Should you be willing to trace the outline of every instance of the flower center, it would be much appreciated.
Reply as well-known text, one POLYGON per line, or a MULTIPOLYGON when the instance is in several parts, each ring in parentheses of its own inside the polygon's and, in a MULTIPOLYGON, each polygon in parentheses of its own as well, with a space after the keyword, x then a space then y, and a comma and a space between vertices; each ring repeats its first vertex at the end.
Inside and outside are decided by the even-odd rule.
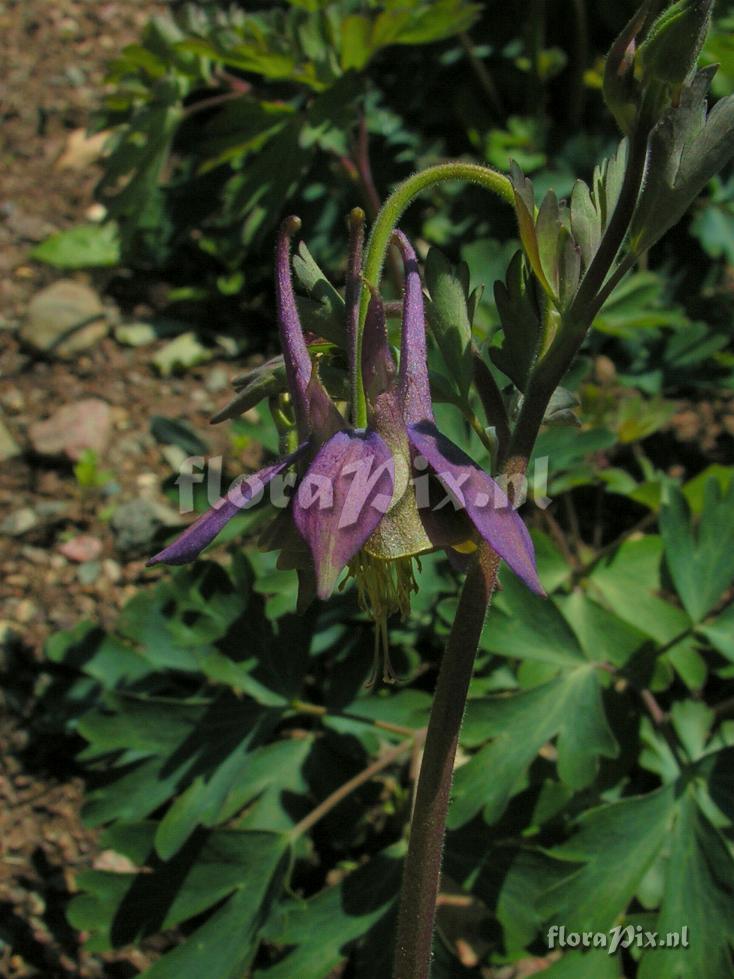
POLYGON ((409 616, 411 594, 419 589, 415 577, 412 557, 401 557, 390 561, 375 557, 363 549, 349 563, 349 576, 355 579, 359 607, 372 618, 374 623, 374 659, 370 676, 365 685, 371 687, 376 683, 382 664, 382 681, 392 683, 398 679, 390 661, 387 621, 392 614, 399 613, 404 621, 409 616))

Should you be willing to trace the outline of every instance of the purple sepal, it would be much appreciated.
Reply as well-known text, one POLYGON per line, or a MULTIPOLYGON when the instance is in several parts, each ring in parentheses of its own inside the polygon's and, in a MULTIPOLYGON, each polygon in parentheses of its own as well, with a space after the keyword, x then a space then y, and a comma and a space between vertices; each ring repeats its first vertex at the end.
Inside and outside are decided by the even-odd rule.
POLYGON ((337 432, 344 428, 345 422, 333 401, 326 391, 317 374, 314 370, 306 389, 306 396, 308 415, 309 435, 314 450, 337 432))
POLYGON ((414 449, 424 457, 451 499, 439 505, 456 508, 465 512, 479 533, 518 576, 537 594, 544 595, 544 590, 538 578, 532 541, 523 521, 510 504, 505 493, 467 454, 439 432, 431 421, 424 421, 408 427, 408 436, 414 449))
POLYGON ((371 295, 364 327, 362 343, 362 375, 368 403, 373 403, 380 394, 392 390, 395 371, 395 364, 389 348, 386 330, 384 306, 381 297, 374 290, 371 295))
POLYGON ((290 256, 291 238, 300 227, 300 219, 292 215, 282 222, 279 232, 276 251, 276 300, 280 340, 285 364, 288 390, 292 399, 299 437, 303 440, 314 431, 318 433, 320 425, 328 423, 330 427, 320 435, 322 440, 328 437, 335 429, 332 423, 334 416, 341 417, 313 368, 298 313, 292 279, 290 256))
POLYGON ((162 563, 172 565, 186 564, 196 559, 202 550, 211 543, 226 524, 243 509, 253 504, 271 481, 291 465, 303 454, 307 447, 306 442, 293 453, 281 460, 236 482, 225 495, 218 500, 209 510, 198 518, 173 542, 149 560, 146 566, 151 566, 162 563))
POLYGON ((322 446, 300 482, 292 503, 294 522, 309 546, 314 562, 318 597, 326 600, 331 594, 340 572, 361 548, 376 528, 392 501, 394 461, 390 449, 375 432, 338 432, 322 446))
POLYGON ((304 437, 308 427, 308 401, 306 393, 312 371, 311 361, 300 324, 292 281, 290 259, 291 238, 300 228, 301 220, 292 215, 283 221, 279 230, 276 249, 276 303, 280 341, 285 363, 288 389, 293 402, 299 434, 304 437))
POLYGON ((401 251, 405 274, 405 284, 399 377, 399 389, 406 424, 413 424, 425 419, 434 420, 430 391, 427 357, 425 316, 421 279, 415 252, 403 232, 394 231, 392 239, 401 251))

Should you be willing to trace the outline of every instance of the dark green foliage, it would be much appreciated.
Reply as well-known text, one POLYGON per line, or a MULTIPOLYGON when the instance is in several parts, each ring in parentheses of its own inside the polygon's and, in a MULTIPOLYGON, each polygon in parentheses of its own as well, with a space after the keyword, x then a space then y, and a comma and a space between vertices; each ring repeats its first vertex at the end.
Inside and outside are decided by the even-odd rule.
MULTIPOLYGON (((82 628, 52 641, 49 657, 86 675, 67 691, 66 702, 95 704, 73 724, 88 744, 80 756, 91 777, 85 818, 108 826, 103 841, 145 872, 84 874, 69 913, 72 924, 90 933, 90 949, 117 947, 180 924, 182 939, 147 974, 151 976, 195 975, 208 955, 218 977, 241 975, 252 961, 255 976, 303 975, 321 979, 346 958, 359 976, 376 976, 391 929, 391 911, 399 880, 401 826, 409 806, 408 749, 385 773, 382 791, 368 781, 303 837, 297 823, 355 772, 426 723, 430 697, 420 689, 422 666, 437 659, 456 587, 437 558, 425 559, 414 616, 391 635, 405 684, 371 693, 360 687, 369 669, 370 627, 356 615, 349 596, 294 619, 294 586, 237 554, 228 569, 206 562, 176 573, 134 598, 109 636, 82 628)), ((734 580, 734 568, 713 560, 707 548, 731 554, 720 532, 734 525, 734 499, 710 482, 698 503, 693 484, 683 489, 701 516, 689 516, 677 489, 661 518, 663 533, 631 539, 591 562, 581 577, 542 534, 537 536, 540 570, 552 599, 540 600, 508 576, 485 628, 462 736, 466 762, 456 771, 447 858, 450 874, 481 900, 492 923, 491 961, 510 961, 543 937, 553 922, 578 931, 606 931, 616 923, 633 922, 640 905, 660 932, 689 925, 692 961, 720 963, 719 975, 732 975, 725 931, 734 865, 724 837, 734 819, 728 766, 734 730, 701 704, 686 699, 686 684, 700 697, 728 676, 733 655, 725 621, 709 611, 734 580), (682 546, 691 547, 711 585, 693 592, 681 572, 682 546), (671 721, 655 727, 645 716, 643 689, 648 686, 669 705, 671 721), (534 895, 518 919, 512 888, 534 895), (666 566, 679 592, 660 596, 666 566), (715 519, 720 541, 710 540, 715 519)), ((678 975, 675 954, 643 953, 640 975, 678 975)), ((571 976, 576 956, 567 956, 562 974, 571 976)))
MULTIPOLYGON (((537 598, 506 573, 484 629, 463 730, 445 853, 449 881, 477 902, 477 967, 462 965, 440 920, 435 978, 473 976, 546 951, 549 927, 605 932, 619 924, 667 933, 688 926, 690 949, 569 950, 546 972, 550 979, 732 977, 732 679, 734 675, 734 472, 727 434, 711 449, 676 443, 667 426, 673 413, 734 388, 730 269, 734 237, 731 176, 706 185, 731 149, 731 14, 723 9, 703 52, 724 62, 712 90, 721 101, 706 108, 710 73, 704 70, 652 132, 653 161, 638 206, 630 244, 642 252, 678 221, 700 191, 690 223, 670 233, 599 309, 587 345, 556 391, 531 465, 529 517, 548 600, 537 598)), ((226 322, 241 318, 241 302, 271 310, 272 240, 279 218, 295 210, 304 218, 304 238, 293 255, 303 324, 316 340, 320 377, 336 397, 345 393, 343 297, 338 288, 348 210, 369 204, 358 178, 360 136, 369 136, 373 180, 381 197, 413 169, 451 155, 473 154, 513 173, 517 213, 474 188, 442 187, 415 204, 404 220, 423 257, 432 338, 431 381, 440 429, 487 465, 495 446, 471 381, 474 349, 489 362, 512 423, 537 365, 593 260, 619 195, 628 149, 601 108, 599 57, 632 9, 587 4, 592 48, 575 68, 567 15, 547 17, 545 48, 534 63, 514 4, 289 2, 250 11, 208 4, 150 24, 140 44, 120 53, 99 125, 114 128, 100 193, 108 208, 108 224, 75 230, 41 245, 36 256, 63 267, 123 263, 164 277, 179 298, 214 301, 226 322)), ((82 875, 69 917, 95 950, 140 943, 164 931, 149 978, 380 979, 389 976, 394 910, 411 801, 411 740, 426 726, 437 665, 456 609, 457 577, 437 554, 422 558, 411 618, 390 623, 391 650, 402 684, 366 692, 374 636, 350 589, 296 617, 296 577, 254 546, 264 515, 258 509, 234 520, 217 540, 231 550, 142 587, 108 633, 84 623, 51 639, 47 651, 56 681, 47 694, 48 715, 86 743, 79 756, 88 780, 86 819, 103 828, 102 845, 129 859, 127 872, 82 875), (397 747, 391 762, 313 823, 308 815, 348 780, 397 747)), ((277 356, 235 380, 235 398, 217 417, 232 418, 285 390, 283 360, 277 356)), ((153 418, 154 436, 193 453, 206 448, 181 420, 153 418)), ((239 419, 232 437, 278 448, 274 424, 239 419)), ((247 342, 266 348, 269 334, 252 328, 247 342)))

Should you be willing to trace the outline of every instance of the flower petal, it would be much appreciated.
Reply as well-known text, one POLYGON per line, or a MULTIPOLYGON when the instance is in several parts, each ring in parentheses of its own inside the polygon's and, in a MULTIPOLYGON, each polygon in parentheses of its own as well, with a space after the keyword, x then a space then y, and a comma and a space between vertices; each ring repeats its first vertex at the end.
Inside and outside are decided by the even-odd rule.
POLYGON ((205 513, 195 520, 177 539, 148 561, 147 566, 159 564, 179 565, 193 561, 200 553, 217 535, 228 522, 257 498, 267 484, 296 461, 304 452, 309 443, 304 443, 293 453, 278 462, 240 480, 205 513))
POLYGON ((424 419, 433 420, 433 415, 428 372, 425 315, 421 280, 415 252, 403 233, 395 230, 393 240, 402 253, 405 273, 405 284, 399 377, 399 387, 406 424, 416 423, 424 419))
POLYGON ((395 364, 389 348, 385 323, 385 314, 382 299, 377 291, 372 290, 364 328, 362 343, 362 375, 368 403, 372 405, 379 396, 392 388, 392 384, 395 373, 395 364))
POLYGON ((359 208, 353 208, 349 218, 349 254, 345 288, 347 362, 352 386, 356 385, 356 376, 358 361, 357 346, 359 334, 360 300, 362 288, 362 257, 364 238, 365 213, 359 208))
MULTIPOLYGON (((290 250, 292 236, 299 230, 301 222, 299 218, 292 216, 283 221, 279 231, 276 249, 276 304, 281 347, 284 357, 288 389, 293 403, 299 437, 304 440, 326 418, 339 418, 338 412, 322 384, 314 372, 298 314, 291 273, 290 250)), ((323 437, 332 434, 330 429, 323 437)))
POLYGON ((318 596, 323 599, 329 598, 340 572, 361 548, 380 522, 392 502, 394 462, 389 448, 375 432, 367 432, 338 432, 322 446, 301 481, 293 500, 293 520, 310 548, 316 572, 318 596))
MULTIPOLYGON (((517 575, 537 594, 545 594, 537 574, 533 545, 528 531, 519 515, 514 511, 505 494, 495 481, 458 447, 439 432, 432 422, 424 421, 408 427, 408 435, 412 445, 427 461, 456 507, 463 509, 481 535, 517 575)), ((439 509, 434 511, 434 516, 440 516, 439 509)))
POLYGON ((290 259, 291 237, 299 230, 301 223, 297 217, 291 216, 283 221, 279 230, 276 249, 276 304, 281 346, 285 362, 288 387, 293 401, 296 417, 300 432, 306 428, 308 414, 306 392, 312 371, 312 366, 299 318, 292 281, 290 259))

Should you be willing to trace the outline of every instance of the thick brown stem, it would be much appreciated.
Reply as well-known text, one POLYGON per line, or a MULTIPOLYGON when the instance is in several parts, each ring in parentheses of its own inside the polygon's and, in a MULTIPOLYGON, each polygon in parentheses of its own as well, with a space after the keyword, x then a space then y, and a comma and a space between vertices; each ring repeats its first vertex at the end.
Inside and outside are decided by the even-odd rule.
POLYGON ((438 895, 445 828, 455 757, 475 655, 490 600, 496 585, 499 559, 487 545, 482 545, 476 559, 465 580, 456 615, 439 673, 427 733, 417 790, 409 843, 404 869, 399 911, 393 979, 426 979, 429 975, 436 901, 438 895))

